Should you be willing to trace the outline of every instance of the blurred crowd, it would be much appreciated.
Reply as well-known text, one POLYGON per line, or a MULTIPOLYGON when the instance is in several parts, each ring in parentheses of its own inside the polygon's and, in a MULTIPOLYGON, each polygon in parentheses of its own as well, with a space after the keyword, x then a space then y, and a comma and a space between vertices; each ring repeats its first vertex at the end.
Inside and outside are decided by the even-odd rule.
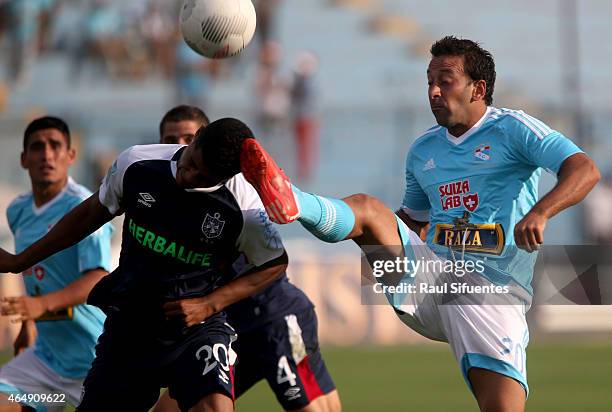
POLYGON ((178 34, 177 18, 181 2, 161 0, 131 0, 127 2, 111 0, 0 0, 0 33, 9 41, 10 59, 7 77, 10 82, 24 81, 27 76, 27 68, 41 55, 47 53, 63 53, 71 60, 71 76, 79 76, 85 63, 101 63, 101 68, 112 78, 140 78, 156 72, 167 78, 171 77, 176 65, 178 34))
POLYGON ((295 175, 299 182, 307 182, 311 177, 316 165, 316 158, 318 151, 319 129, 319 118, 317 104, 317 92, 315 82, 315 76, 318 69, 318 59, 313 53, 306 51, 299 53, 295 60, 290 76, 283 76, 279 69, 282 56, 281 44, 268 39, 261 47, 255 81, 255 91, 257 128, 266 136, 274 138, 282 134, 288 128, 292 129, 296 154, 296 168, 295 175))
POLYGON ((248 52, 250 56, 260 56, 246 63, 244 57, 218 61, 203 58, 194 52, 182 41, 178 19, 182 1, 154 0, 0 0, 0 42, 3 51, 4 81, 0 81, 0 113, 9 93, 28 85, 30 71, 38 59, 47 56, 61 56, 67 63, 66 75, 71 83, 86 80, 106 78, 114 82, 134 82, 152 78, 173 84, 174 103, 208 107, 210 91, 217 80, 244 75, 244 65, 254 65, 253 112, 256 122, 257 133, 266 135, 269 139, 288 134, 294 135, 295 158, 297 179, 302 182, 309 180, 315 170, 319 124, 317 114, 317 94, 314 80, 318 65, 317 57, 311 52, 303 51, 291 62, 285 62, 276 30, 280 0, 254 0, 258 18, 256 36, 248 52), (283 74, 281 67, 287 68, 283 74))

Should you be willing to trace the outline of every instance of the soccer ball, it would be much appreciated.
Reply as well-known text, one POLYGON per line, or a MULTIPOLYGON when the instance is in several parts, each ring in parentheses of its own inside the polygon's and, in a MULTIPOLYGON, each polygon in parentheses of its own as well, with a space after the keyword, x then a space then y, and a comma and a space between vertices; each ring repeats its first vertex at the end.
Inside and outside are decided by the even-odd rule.
POLYGON ((256 16, 254 7, 251 0, 185 0, 180 15, 180 21, 182 34, 185 41, 194 51, 206 57, 218 59, 236 55, 248 45, 254 34, 256 23, 256 16))

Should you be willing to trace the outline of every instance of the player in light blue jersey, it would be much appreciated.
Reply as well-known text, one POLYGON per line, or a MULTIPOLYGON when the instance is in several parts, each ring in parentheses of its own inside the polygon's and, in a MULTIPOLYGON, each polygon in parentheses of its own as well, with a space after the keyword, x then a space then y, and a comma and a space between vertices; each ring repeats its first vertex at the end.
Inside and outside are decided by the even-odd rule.
MULTIPOLYGON (((100 309, 84 304, 93 286, 110 270, 110 225, 106 225, 77 244, 50 257, 23 272, 27 296, 3 297, 1 307, 2 315, 15 316, 23 325, 15 344, 15 358, 0 369, 0 411, 21 410, 27 405, 37 410, 60 410, 68 403, 78 404, 83 381, 94 357, 94 347, 102 330, 105 317, 100 309), (49 395, 48 402, 39 402, 42 394, 49 395), (40 395, 28 402, 27 394, 40 395)), ((75 158, 75 149, 71 148, 69 127, 59 118, 44 117, 32 121, 25 130, 21 165, 28 170, 31 179, 32 191, 16 198, 7 209, 7 218, 15 239, 15 249, 18 254, 46 234, 52 226, 68 212, 91 195, 90 191, 73 181, 67 173, 75 158)))
MULTIPOLYGON (((435 126, 417 139, 409 151, 406 163, 406 190, 400 214, 409 225, 419 232, 424 221, 430 223, 426 234, 427 243, 440 250, 437 246, 457 248, 466 251, 465 258, 474 259, 485 256, 491 270, 483 272, 492 282, 504 284, 514 280, 530 293, 535 256, 519 250, 517 244, 524 245, 527 251, 536 250, 541 242, 545 223, 537 209, 529 213, 538 201, 538 182, 543 168, 557 175, 566 159, 583 152, 568 138, 521 111, 489 107, 469 130, 456 137, 444 126, 435 126), (467 231, 456 224, 457 219, 468 225, 467 231), (513 230, 524 217, 526 221, 513 230)), ((583 155, 569 161, 577 162, 583 155)))
MULTIPOLYGON (((544 229, 549 219, 564 209, 582 200, 599 179, 599 173, 594 163, 571 141, 539 120, 520 111, 492 108, 495 77, 495 65, 491 54, 472 41, 448 36, 435 43, 431 49, 432 58, 427 72, 430 106, 438 125, 431 128, 413 144, 406 159, 406 191, 399 215, 410 228, 420 233, 426 232, 427 244, 437 251, 443 248, 462 251, 466 260, 485 261, 485 270, 480 274, 494 285, 517 285, 532 294, 531 282, 536 255, 527 253, 536 251, 544 240, 544 229), (538 185, 542 168, 558 176, 558 184, 539 200, 538 185)), ((503 410, 522 410, 524 406, 524 390, 528 391, 525 368, 525 347, 528 342, 528 332, 524 314, 529 308, 530 297, 525 297, 523 307, 496 306, 459 307, 457 317, 468 315, 473 326, 464 328, 456 335, 468 333, 472 335, 453 347, 456 356, 461 363, 464 376, 473 389, 481 409, 486 410, 495 405, 504 405, 503 410)))
POLYGON ((447 37, 432 45, 432 58, 427 73, 431 108, 438 124, 415 142, 408 156, 406 193, 402 208, 396 216, 377 199, 361 194, 338 200, 303 192, 293 186, 264 149, 254 140, 243 143, 241 163, 243 174, 258 192, 272 220, 278 223, 288 223, 296 219, 318 238, 331 243, 350 238, 361 247, 373 268, 381 271, 382 289, 402 321, 416 331, 429 338, 448 342, 482 411, 524 411, 527 391, 525 350, 529 337, 525 315, 529 307, 534 253, 544 241, 543 233, 548 220, 561 211, 581 201, 599 180, 599 172, 593 161, 569 140, 540 121, 521 112, 491 107, 495 75, 492 55, 473 41, 447 37), (538 201, 537 186, 542 167, 558 175, 557 185, 538 201), (409 273, 405 266, 392 264, 403 259, 428 266, 409 273), (397 286, 414 286, 418 292, 397 292, 397 286), (469 291, 452 291, 453 286, 466 287, 469 291), (390 262, 390 270, 380 268, 390 262), (469 261, 473 268, 465 272, 469 261), (427 238, 427 245, 419 237, 427 238))

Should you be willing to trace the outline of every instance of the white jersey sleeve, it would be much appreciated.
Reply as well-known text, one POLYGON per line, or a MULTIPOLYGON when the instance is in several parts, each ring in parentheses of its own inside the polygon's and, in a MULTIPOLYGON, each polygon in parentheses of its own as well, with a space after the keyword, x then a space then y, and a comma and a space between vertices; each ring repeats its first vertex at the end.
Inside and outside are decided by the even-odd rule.
POLYGON ((121 152, 105 176, 99 191, 100 202, 105 206, 111 214, 115 215, 121 208, 121 202, 123 199, 123 179, 128 168, 133 164, 140 161, 151 160, 170 160, 172 157, 183 145, 168 144, 152 144, 148 145, 143 145, 133 146, 121 152))
POLYGON ((99 201, 114 215, 120 210, 123 197, 123 182, 126 171, 133 164, 140 161, 157 159, 162 160, 169 160, 176 151, 183 147, 182 145, 155 144, 153 145, 141 145, 133 146, 123 151, 118 157, 108 171, 99 189, 99 201))
POLYGON ((242 174, 238 174, 229 180, 226 185, 237 201, 242 212, 244 223, 240 234, 236 242, 237 249, 244 254, 250 265, 259 266, 279 257, 284 253, 284 248, 280 236, 273 224, 270 220, 258 195, 252 185, 246 181, 242 174))
POLYGON ((121 153, 109 169, 99 189, 99 201, 108 209, 111 214, 115 215, 121 207, 121 203, 123 196, 123 178, 128 167, 133 163, 131 160, 134 147, 130 147, 121 153))

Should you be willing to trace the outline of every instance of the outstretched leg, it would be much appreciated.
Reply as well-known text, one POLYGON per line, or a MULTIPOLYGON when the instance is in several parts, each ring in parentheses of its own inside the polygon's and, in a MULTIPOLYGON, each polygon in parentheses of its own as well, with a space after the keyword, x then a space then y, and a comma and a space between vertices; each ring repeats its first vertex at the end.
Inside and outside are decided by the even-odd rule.
MULTIPOLYGON (((381 258, 391 259, 403 253, 403 248, 397 248, 403 243, 399 233, 397 220, 393 212, 376 198, 363 194, 353 195, 343 199, 332 199, 301 191, 293 185, 274 161, 254 139, 247 139, 242 148, 241 161, 242 172, 246 178, 257 190, 271 219, 277 223, 284 224, 297 220, 308 230, 318 238, 328 242, 337 242, 348 239, 355 241, 365 253, 369 260, 381 258), (367 246, 383 246, 374 250, 367 246)), ((480 408, 484 412, 519 412, 524 410, 525 400, 525 393, 518 381, 495 371, 476 367, 469 370, 469 378, 480 408)), ((393 285, 402 279, 403 273, 388 273, 377 280, 385 284, 393 285)), ((451 342, 456 338, 461 339, 461 333, 445 337, 451 342)), ((446 306, 455 313, 460 306, 446 306)), ((411 328, 422 324, 412 322, 408 324, 411 328)), ((406 318, 414 319, 412 315, 406 318)))
POLYGON ((241 166, 243 175, 256 189, 272 221, 282 225, 297 220, 309 231, 319 239, 332 243, 352 238, 359 246, 375 245, 398 246, 402 244, 398 231, 396 219, 394 213, 376 198, 363 194, 356 194, 343 199, 328 198, 301 191, 293 185, 265 150, 253 139, 247 139, 242 147, 241 166))

